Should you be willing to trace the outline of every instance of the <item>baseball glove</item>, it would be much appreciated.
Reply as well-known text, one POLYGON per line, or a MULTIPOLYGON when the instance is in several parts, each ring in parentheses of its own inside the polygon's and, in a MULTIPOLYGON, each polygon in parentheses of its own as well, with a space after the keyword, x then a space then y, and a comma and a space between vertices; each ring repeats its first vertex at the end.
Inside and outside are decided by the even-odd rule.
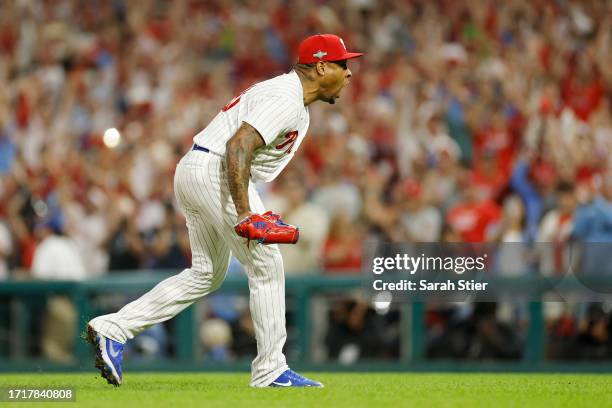
POLYGON ((259 214, 252 214, 235 225, 234 229, 239 236, 247 238, 247 246, 251 240, 256 240, 262 244, 294 244, 298 241, 299 235, 299 228, 288 224, 284 223, 279 215, 269 211, 261 215, 259 214))

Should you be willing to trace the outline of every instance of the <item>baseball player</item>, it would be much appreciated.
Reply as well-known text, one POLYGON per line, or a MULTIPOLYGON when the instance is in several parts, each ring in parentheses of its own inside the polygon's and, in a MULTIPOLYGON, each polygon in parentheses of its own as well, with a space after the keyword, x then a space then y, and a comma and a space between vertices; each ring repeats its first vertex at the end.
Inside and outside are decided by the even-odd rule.
POLYGON ((282 258, 277 243, 295 243, 299 235, 297 228, 282 222, 279 216, 266 211, 252 182, 273 180, 289 162, 305 136, 309 125, 308 105, 319 100, 334 104, 352 75, 346 61, 363 54, 348 52, 342 39, 333 34, 319 34, 304 39, 298 49, 298 62, 289 73, 255 84, 224 106, 208 126, 194 137, 194 145, 178 164, 174 178, 175 197, 186 218, 192 253, 192 266, 160 283, 150 291, 117 312, 92 319, 87 325, 87 340, 94 346, 96 353, 96 366, 107 381, 118 387, 122 382, 123 344, 150 326, 170 319, 197 300, 219 288, 224 280, 231 253, 245 266, 250 292, 250 309, 255 329, 258 353, 252 364, 251 387, 323 387, 321 383, 303 377, 288 368, 282 349, 286 339, 284 275, 282 258))

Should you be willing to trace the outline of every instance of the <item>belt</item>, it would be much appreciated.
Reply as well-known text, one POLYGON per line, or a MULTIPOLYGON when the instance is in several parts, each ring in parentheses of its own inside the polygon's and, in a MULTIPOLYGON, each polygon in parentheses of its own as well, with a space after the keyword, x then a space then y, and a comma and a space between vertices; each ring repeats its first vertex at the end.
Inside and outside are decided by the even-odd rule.
POLYGON ((202 147, 196 144, 194 144, 192 150, 205 152, 208 153, 211 151, 208 148, 202 147))

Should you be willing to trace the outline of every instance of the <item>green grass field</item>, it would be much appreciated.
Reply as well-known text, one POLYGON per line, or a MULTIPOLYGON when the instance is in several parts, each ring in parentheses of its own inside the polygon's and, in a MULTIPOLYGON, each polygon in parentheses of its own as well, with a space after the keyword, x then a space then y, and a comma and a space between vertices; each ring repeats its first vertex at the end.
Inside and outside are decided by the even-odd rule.
POLYGON ((34 406, 103 407, 233 407, 288 407, 318 406, 333 407, 390 406, 397 407, 539 407, 612 407, 612 375, 556 374, 466 374, 460 373, 438 374, 404 373, 309 373, 312 377, 324 382, 326 387, 322 389, 254 389, 248 387, 249 375, 245 373, 234 374, 212 373, 128 373, 121 388, 113 388, 93 372, 73 374, 12 374, 0 375, 0 387, 14 386, 43 387, 73 387, 76 391, 77 403, 17 403, 16 407, 34 406))

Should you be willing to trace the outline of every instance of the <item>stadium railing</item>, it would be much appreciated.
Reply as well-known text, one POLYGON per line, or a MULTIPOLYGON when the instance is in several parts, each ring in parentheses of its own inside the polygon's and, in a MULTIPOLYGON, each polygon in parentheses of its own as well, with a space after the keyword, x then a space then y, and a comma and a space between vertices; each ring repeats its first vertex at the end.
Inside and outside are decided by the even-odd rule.
MULTIPOLYGON (((140 271, 110 275, 82 282, 54 281, 12 280, 0 282, 0 306, 11 303, 12 323, 11 327, 12 347, 7 357, 0 357, 0 371, 74 371, 89 370, 92 364, 89 346, 80 338, 82 329, 92 315, 92 299, 105 294, 119 294, 140 295, 174 273, 140 271), (56 363, 29 357, 25 348, 28 341, 31 313, 29 304, 33 299, 39 302, 52 295, 64 295, 70 298, 75 306, 79 322, 79 329, 74 334, 74 363, 56 363)), ((517 361, 431 360, 425 358, 427 334, 425 324, 425 303, 421 299, 403 303, 399 306, 402 310, 400 359, 392 361, 363 361, 350 365, 341 365, 336 362, 317 363, 312 360, 312 297, 323 295, 341 295, 363 287, 363 280, 358 276, 336 276, 308 275, 286 278, 286 297, 292 299, 293 311, 298 334, 296 338, 297 351, 290 362, 294 368, 310 370, 463 371, 575 371, 598 372, 612 371, 612 362, 570 362, 550 361, 545 358, 545 326, 542 300, 528 302, 528 324, 526 344, 522 359, 517 361)), ((197 358, 197 325, 193 305, 185 310, 174 319, 175 328, 173 332, 176 354, 174 358, 145 361, 125 362, 130 370, 149 370, 194 371, 200 370, 223 371, 248 370, 250 362, 214 363, 197 358)), ((550 281, 539 277, 526 276, 522 277, 488 277, 482 281, 515 288, 520 291, 526 289, 541 296, 549 289, 550 281)), ((249 293, 246 278, 227 278, 218 293, 249 293)), ((569 279, 555 289, 563 291, 571 291, 585 283, 569 279)), ((594 276, 590 284, 612 286, 612 276, 594 276)))

